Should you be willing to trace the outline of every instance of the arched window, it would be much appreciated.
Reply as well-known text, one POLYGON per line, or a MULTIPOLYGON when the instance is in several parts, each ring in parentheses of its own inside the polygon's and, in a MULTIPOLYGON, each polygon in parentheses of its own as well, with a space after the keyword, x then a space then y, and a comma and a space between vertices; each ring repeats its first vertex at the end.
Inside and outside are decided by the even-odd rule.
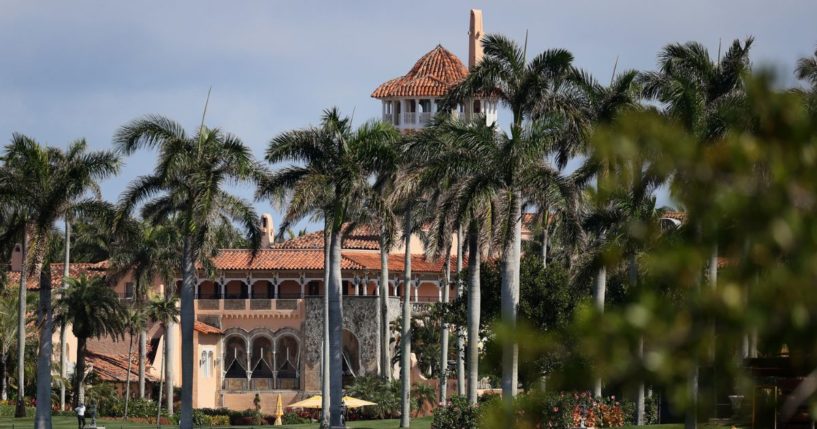
POLYGON ((481 104, 480 100, 474 100, 473 103, 473 112, 474 114, 478 114, 481 113, 481 104))
POLYGON ((276 388, 281 389, 295 390, 299 389, 299 380, 300 350, 298 341, 293 335, 281 335, 276 341, 276 359, 275 366, 277 374, 277 384, 276 388))
POLYGON ((354 379, 359 375, 360 369, 360 358, 359 343, 357 338, 351 331, 344 329, 342 335, 343 384, 345 386, 353 383, 354 379))
POLYGON ((246 379, 247 374, 246 363, 246 343, 243 337, 236 336, 232 336, 227 338, 225 343, 224 360, 223 360, 226 371, 225 378, 241 378, 246 379))

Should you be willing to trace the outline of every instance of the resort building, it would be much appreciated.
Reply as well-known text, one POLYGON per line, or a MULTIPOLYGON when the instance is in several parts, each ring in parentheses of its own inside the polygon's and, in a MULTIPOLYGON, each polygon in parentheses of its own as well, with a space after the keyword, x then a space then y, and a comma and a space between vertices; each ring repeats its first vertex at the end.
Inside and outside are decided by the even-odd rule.
MULTIPOLYGON (((194 354, 195 358, 193 405, 197 408, 225 407, 240 410, 251 408, 256 394, 260 395, 262 411, 273 412, 279 393, 286 404, 320 392, 320 360, 322 353, 324 274, 323 231, 317 231, 282 242, 276 242, 272 216, 264 214, 259 221, 264 236, 262 247, 254 256, 250 249, 221 249, 208 266, 198 268, 195 290, 194 354)), ((342 243, 341 262, 343 285, 343 374, 345 382, 350 383, 355 377, 379 372, 379 351, 390 344, 380 344, 376 307, 379 294, 381 261, 379 234, 369 227, 360 226, 346 232, 342 243)), ((441 46, 437 46, 417 61, 408 74, 380 85, 371 96, 382 101, 383 117, 404 132, 420 130, 440 108, 440 104, 448 89, 466 77, 468 70, 458 57, 441 46)), ((450 296, 456 297, 456 285, 444 282, 444 258, 429 260, 424 254, 424 245, 418 236, 413 236, 411 247, 416 253, 411 257, 412 279, 407 285, 403 280, 404 254, 402 246, 395 247, 388 256, 389 274, 386 318, 390 323, 399 317, 401 300, 409 299, 415 312, 421 312, 433 303, 442 301, 444 287, 449 288, 450 296)), ((132 395, 137 393, 137 362, 133 360, 128 374, 128 339, 115 341, 109 338, 88 340, 89 362, 98 379, 115 384, 123 394, 125 381, 130 377, 132 395)), ((148 329, 147 362, 148 384, 158 383, 164 364, 173 368, 174 379, 168 381, 178 387, 181 383, 181 337, 178 324, 171 325, 166 330, 157 323, 148 329), (170 347, 167 362, 162 362, 166 344, 170 347)), ((488 98, 474 98, 451 113, 468 118, 484 115, 486 121, 493 122, 497 119, 497 102, 488 98)), ((469 66, 473 67, 482 57, 480 39, 483 35, 481 10, 472 10, 469 37, 469 66)), ((105 276, 108 264, 104 261, 96 264, 71 264, 71 275, 105 276)), ((133 279, 121 278, 113 287, 123 301, 133 300, 133 279)), ((74 365, 76 342, 69 330, 66 352, 70 368, 74 365)), ((156 281, 151 287, 151 293, 159 294, 178 289, 182 281, 177 278, 175 289, 156 281)), ((61 287, 63 265, 53 264, 53 288, 61 287)), ((59 360, 59 332, 54 337, 55 359, 59 360)), ((523 239, 531 239, 526 216, 523 239)), ((19 276, 19 256, 12 262, 19 276)), ((28 287, 37 289, 37 281, 31 279, 28 287)), ((460 245, 454 237, 452 249, 460 245)), ((135 345, 133 359, 138 358, 135 345)))

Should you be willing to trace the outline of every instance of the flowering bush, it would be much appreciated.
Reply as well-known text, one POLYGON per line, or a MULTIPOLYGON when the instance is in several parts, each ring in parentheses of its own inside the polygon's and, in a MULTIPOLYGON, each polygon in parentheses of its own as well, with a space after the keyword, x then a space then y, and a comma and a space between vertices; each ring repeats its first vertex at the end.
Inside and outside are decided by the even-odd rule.
MULTIPOLYGON (((562 429, 586 427, 623 427, 627 422, 627 416, 621 403, 614 397, 596 399, 590 392, 564 392, 556 394, 550 393, 534 392, 517 397, 514 413, 517 420, 517 426, 528 427, 562 429)), ((486 419, 501 421, 506 415, 502 410, 491 416, 486 419)))

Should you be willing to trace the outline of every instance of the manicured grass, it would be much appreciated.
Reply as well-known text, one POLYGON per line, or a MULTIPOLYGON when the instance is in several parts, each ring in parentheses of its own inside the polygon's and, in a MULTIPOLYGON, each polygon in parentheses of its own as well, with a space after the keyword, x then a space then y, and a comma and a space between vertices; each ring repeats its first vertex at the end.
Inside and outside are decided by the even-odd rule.
MULTIPOLYGON (((386 420, 354 421, 347 424, 349 428, 364 429, 399 429, 399 419, 386 420)), ((0 428, 7 429, 28 429, 33 427, 33 418, 19 419, 0 417, 0 428)), ((108 429, 142 429, 155 428, 155 426, 106 420, 98 420, 98 426, 104 426, 108 429)), ((77 428, 76 418, 72 417, 61 417, 54 417, 52 429, 73 429, 77 428)), ((431 417, 412 419, 411 427, 418 429, 429 429, 431 424, 431 417)), ((665 425, 654 425, 638 427, 637 429, 682 429, 683 424, 669 424, 665 425)), ((318 424, 307 424, 303 425, 282 426, 282 428, 303 429, 318 429, 318 424)), ((723 427, 703 425, 698 426, 705 429, 728 429, 728 427, 723 427)), ((622 429, 636 429, 633 425, 622 429)), ((173 426, 163 426, 163 429, 171 429, 173 426)), ((248 429, 253 426, 244 426, 248 429)))
MULTIPOLYGON (((372 421, 358 421, 348 422, 347 426, 351 428, 362 429, 394 429, 399 428, 399 420, 374 420, 372 421)), ((155 428, 156 426, 147 425, 143 424, 127 423, 120 421, 113 421, 102 419, 97 422, 98 426, 103 426, 107 429, 142 429, 155 428)), ((5 417, 0 417, 0 428, 7 429, 15 428, 18 429, 28 429, 33 427, 33 418, 18 419, 5 417)), ((77 429, 77 422, 75 417, 54 416, 52 422, 52 429, 77 429)), ((429 429, 431 424, 431 417, 412 419, 411 427, 419 429, 429 429)), ((318 424, 307 424, 303 425, 281 426, 283 428, 314 429, 318 428, 318 424)), ((163 429, 168 429, 173 428, 172 426, 163 426, 163 429)), ((253 426, 244 426, 248 429, 253 426)))

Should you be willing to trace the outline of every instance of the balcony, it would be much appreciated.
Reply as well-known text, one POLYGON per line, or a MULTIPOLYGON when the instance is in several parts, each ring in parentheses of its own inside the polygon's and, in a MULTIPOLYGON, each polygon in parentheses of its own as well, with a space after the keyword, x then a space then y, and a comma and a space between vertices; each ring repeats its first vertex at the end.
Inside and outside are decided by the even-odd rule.
POLYGON ((406 112, 402 113, 403 124, 416 124, 417 114, 416 112, 406 112))
POLYGON ((422 125, 426 125, 431 121, 432 117, 432 113, 430 112, 420 112, 419 115, 420 124, 422 125))
POLYGON ((393 118, 394 120, 393 114, 389 113, 384 113, 382 119, 383 122, 392 123, 393 123, 393 118))
POLYGON ((304 307, 302 299, 197 299, 195 309, 197 314, 270 314, 282 317, 299 317, 303 315, 304 307))

